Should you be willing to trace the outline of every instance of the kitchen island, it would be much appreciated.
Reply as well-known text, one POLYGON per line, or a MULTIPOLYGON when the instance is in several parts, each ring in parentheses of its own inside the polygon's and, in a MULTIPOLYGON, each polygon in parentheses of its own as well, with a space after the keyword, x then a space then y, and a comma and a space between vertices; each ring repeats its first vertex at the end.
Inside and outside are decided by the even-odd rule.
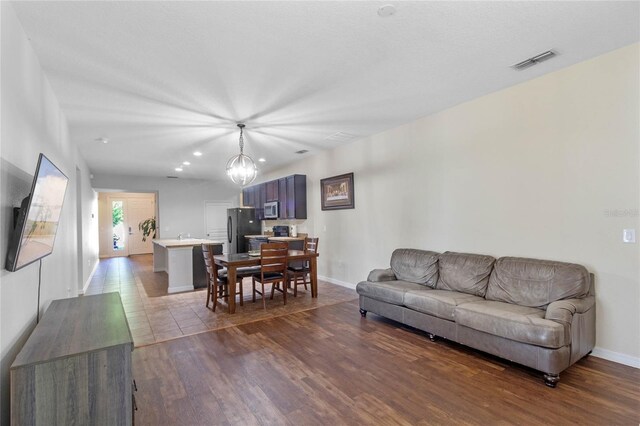
POLYGON ((206 239, 185 238, 187 239, 153 239, 153 272, 166 272, 168 275, 168 293, 172 293, 195 290, 195 288, 206 287, 206 272, 204 268, 204 262, 200 246, 203 244, 209 244, 214 245, 214 254, 222 254, 223 242, 206 239))

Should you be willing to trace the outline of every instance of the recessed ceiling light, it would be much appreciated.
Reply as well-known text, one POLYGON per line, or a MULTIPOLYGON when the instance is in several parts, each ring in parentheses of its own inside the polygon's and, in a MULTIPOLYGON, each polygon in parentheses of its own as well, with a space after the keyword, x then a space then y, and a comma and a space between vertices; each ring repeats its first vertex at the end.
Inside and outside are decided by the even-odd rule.
POLYGON ((175 167, 175 171, 180 172, 184 171, 183 170, 181 167, 177 167, 176 169, 175 167))
POLYGON ((191 164, 189 161, 184 161, 182 164, 187 166, 191 164))
POLYGON ((94 140, 97 142, 100 142, 104 144, 107 144, 109 142, 108 138, 100 137, 102 138, 98 138, 94 140))
POLYGON ((197 151, 192 154, 195 156, 202 156, 202 153, 198 151, 197 151))
POLYGON ((388 5, 381 6, 378 10, 377 12, 380 17, 388 17, 393 15, 396 13, 396 9, 393 5, 387 4, 388 5))
POLYGON ((259 158, 258 161, 260 162, 264 162, 267 160, 263 158, 259 158))

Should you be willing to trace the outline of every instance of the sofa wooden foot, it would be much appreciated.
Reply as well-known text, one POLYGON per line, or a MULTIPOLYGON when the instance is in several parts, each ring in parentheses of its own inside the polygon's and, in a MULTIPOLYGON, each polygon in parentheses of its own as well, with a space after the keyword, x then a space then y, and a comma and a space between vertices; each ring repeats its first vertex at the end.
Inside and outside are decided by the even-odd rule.
POLYGON ((436 340, 436 336, 435 335, 431 333, 427 333, 427 335, 430 340, 430 341, 434 342, 436 340))
POLYGON ((361 317, 365 318, 366 317, 367 311, 363 309, 359 309, 359 311, 361 315, 361 317))
POLYGON ((555 388, 560 379, 560 375, 558 374, 546 374, 545 372, 544 376, 544 380, 545 384, 546 385, 552 388, 555 388))

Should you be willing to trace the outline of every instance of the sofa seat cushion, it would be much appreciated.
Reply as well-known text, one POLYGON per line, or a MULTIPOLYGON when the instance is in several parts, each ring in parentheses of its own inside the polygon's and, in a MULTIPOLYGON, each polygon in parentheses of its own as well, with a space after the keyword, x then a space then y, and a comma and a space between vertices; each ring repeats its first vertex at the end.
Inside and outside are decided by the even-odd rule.
POLYGON ((433 288, 435 287, 438 279, 438 258, 439 254, 435 252, 415 249, 396 249, 392 254, 390 264, 391 268, 397 279, 414 283, 418 283, 433 288))
POLYGON ((567 345, 571 342, 566 341, 564 326, 557 322, 545 319, 545 310, 495 301, 479 301, 459 305, 455 309, 455 320, 457 324, 511 340, 548 348, 559 348, 567 345))
POLYGON ((414 310, 448 320, 454 320, 455 316, 455 309, 459 304, 485 300, 480 297, 460 292, 443 290, 431 290, 425 289, 423 290, 410 290, 405 293, 404 300, 404 305, 409 308, 414 310))
POLYGON ((420 290, 418 289, 429 290, 424 285, 400 280, 392 280, 394 281, 372 282, 366 281, 360 282, 356 287, 357 294, 377 300, 393 304, 402 306, 404 301, 404 294, 410 290, 420 290))

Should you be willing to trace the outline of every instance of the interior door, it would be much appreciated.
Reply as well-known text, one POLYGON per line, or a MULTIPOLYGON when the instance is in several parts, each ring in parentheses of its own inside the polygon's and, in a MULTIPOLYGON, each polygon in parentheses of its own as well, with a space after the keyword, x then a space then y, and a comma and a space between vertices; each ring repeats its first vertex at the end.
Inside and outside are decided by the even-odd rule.
POLYGON ((210 239, 224 243, 223 248, 223 253, 229 253, 229 245, 227 237, 227 210, 233 206, 228 202, 206 201, 205 204, 205 233, 208 239, 210 239))
POLYGON ((131 198, 127 200, 127 218, 126 222, 129 244, 129 255, 153 253, 152 239, 153 234, 146 238, 144 242, 142 232, 139 228, 139 224, 147 219, 155 217, 155 199, 145 197, 143 198, 131 198))

